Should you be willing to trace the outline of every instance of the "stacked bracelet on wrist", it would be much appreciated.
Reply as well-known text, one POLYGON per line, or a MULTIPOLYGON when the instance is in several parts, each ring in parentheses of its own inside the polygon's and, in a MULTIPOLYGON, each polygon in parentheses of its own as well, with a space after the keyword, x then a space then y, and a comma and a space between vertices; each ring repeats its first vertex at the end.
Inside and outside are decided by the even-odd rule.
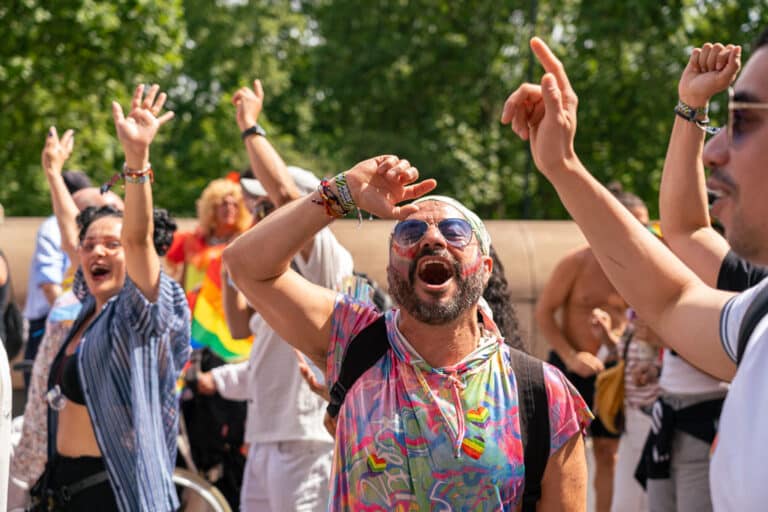
POLYGON ((675 114, 684 119, 694 124, 702 130, 711 134, 717 133, 717 128, 709 126, 710 120, 708 116, 708 105, 703 107, 693 107, 680 100, 678 102, 674 109, 675 114))
POLYGON ((337 175, 334 180, 338 194, 338 199, 342 207, 347 213, 352 211, 356 206, 356 205, 349 189, 346 178, 346 172, 337 175))
POLYGON ((315 204, 320 204, 324 206, 326 214, 330 217, 335 218, 342 218, 352 210, 345 209, 341 201, 332 190, 328 179, 323 179, 318 186, 317 191, 321 199, 320 201, 314 200, 315 204))
POLYGON ((340 173, 331 180, 325 179, 321 180, 317 190, 321 200, 314 200, 315 203, 323 205, 328 216, 334 218, 340 218, 345 216, 353 210, 357 208, 358 218, 362 222, 362 216, 351 194, 346 178, 346 173, 340 173), (331 187, 331 181, 336 185, 336 194, 331 187))
POLYGON ((150 162, 141 170, 134 170, 129 168, 125 162, 122 171, 113 175, 107 183, 103 184, 100 188, 101 195, 110 190, 119 180, 123 179, 125 183, 134 184, 143 184, 147 182, 153 183, 153 171, 150 162))
POLYGON ((153 183, 153 171, 150 163, 148 162, 144 168, 140 170, 134 170, 129 168, 126 162, 123 167, 123 176, 126 183, 135 184, 143 184, 148 182, 153 183))

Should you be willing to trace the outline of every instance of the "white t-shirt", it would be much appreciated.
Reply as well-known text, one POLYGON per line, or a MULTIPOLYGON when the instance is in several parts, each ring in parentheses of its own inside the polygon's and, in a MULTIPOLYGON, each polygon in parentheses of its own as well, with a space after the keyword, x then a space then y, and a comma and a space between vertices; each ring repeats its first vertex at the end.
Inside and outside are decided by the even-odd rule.
POLYGON ((709 394, 726 391, 728 385, 691 365, 681 357, 672 353, 669 349, 664 349, 662 371, 659 382, 662 392, 676 395, 709 394))
MULTIPOLYGON (((722 411, 716 448, 710 466, 710 484, 714 511, 768 511, 768 315, 758 323, 751 336, 741 364, 732 383, 722 411)), ((721 312, 720 333, 724 349, 731 359, 736 360, 738 333, 744 314, 757 293, 768 284, 767 279, 730 300, 721 312)))
MULTIPOLYGON (((225 398, 248 401, 248 406, 245 441, 249 443, 307 440, 333 442, 323 425, 323 417, 327 403, 310 390, 299 371, 297 356, 293 348, 273 331, 257 312, 252 316, 249 326, 255 337, 248 362, 218 367, 211 371, 219 392, 225 398)), ((351 255, 337 240, 329 229, 325 228, 316 235, 311 253, 307 262, 299 255, 293 258, 300 273, 311 282, 330 288, 338 286, 343 278, 353 273, 353 263, 351 255)))

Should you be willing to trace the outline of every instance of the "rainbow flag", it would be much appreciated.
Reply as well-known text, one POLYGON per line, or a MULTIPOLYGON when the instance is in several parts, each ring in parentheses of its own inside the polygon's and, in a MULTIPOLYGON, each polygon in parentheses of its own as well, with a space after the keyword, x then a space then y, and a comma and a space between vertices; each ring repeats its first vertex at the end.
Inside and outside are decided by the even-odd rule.
POLYGON ((191 343, 193 349, 197 349, 207 347, 227 362, 236 362, 248 358, 253 340, 252 336, 245 339, 234 339, 231 334, 227 325, 222 300, 221 265, 221 255, 210 261, 203 281, 195 300, 192 314, 191 343))

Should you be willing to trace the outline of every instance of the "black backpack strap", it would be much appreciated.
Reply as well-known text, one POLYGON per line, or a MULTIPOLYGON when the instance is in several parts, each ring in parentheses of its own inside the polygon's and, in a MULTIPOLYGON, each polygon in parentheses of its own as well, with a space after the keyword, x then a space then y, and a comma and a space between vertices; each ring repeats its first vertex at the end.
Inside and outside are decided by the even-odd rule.
POLYGON ((541 361, 514 348, 511 352, 511 362, 517 384, 518 405, 521 436, 524 453, 525 475, 521 512, 535 512, 537 504, 541 496, 541 482, 549 456, 550 446, 549 404, 544 380, 543 365, 541 361))
POLYGON ((336 419, 341 406, 344 402, 347 392, 361 375, 375 364, 386 353, 390 346, 387 336, 385 316, 381 315, 378 319, 366 327, 349 342, 342 361, 338 379, 330 389, 330 400, 326 410, 330 417, 336 419))
POLYGON ((768 312, 768 286, 764 286, 757 294, 749 306, 742 320, 739 331, 737 345, 737 366, 740 365, 750 337, 756 326, 768 312))

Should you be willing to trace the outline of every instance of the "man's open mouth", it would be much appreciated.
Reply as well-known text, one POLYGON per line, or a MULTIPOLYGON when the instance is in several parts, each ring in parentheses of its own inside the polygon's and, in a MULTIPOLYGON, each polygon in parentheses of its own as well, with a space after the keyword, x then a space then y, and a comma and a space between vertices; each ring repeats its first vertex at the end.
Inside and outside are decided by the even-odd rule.
POLYGON ((452 267, 445 260, 441 259, 425 257, 419 263, 417 270, 417 275, 421 281, 429 285, 440 285, 444 284, 452 278, 454 274, 452 267))

